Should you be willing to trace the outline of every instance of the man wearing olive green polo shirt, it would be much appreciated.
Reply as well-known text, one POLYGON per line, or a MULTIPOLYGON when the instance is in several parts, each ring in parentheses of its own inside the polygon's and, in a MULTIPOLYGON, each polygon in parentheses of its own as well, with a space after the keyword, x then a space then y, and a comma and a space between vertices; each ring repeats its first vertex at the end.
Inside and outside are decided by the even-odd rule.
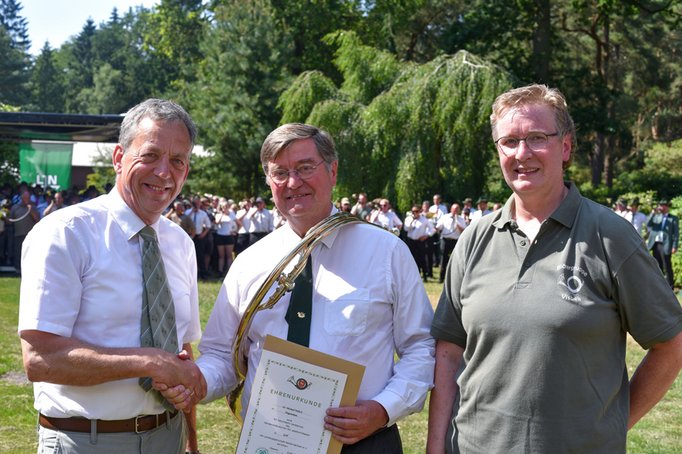
POLYGON ((582 197, 575 185, 562 180, 574 145, 575 129, 562 93, 537 84, 505 92, 494 102, 491 124, 503 174, 513 193, 503 208, 476 221, 462 233, 451 258, 444 287, 430 332, 437 339, 435 385, 431 393, 427 453, 625 453, 627 431, 661 399, 682 368, 682 309, 639 236, 628 222, 607 208, 582 197), (629 381, 625 361, 627 332, 648 352, 629 381))

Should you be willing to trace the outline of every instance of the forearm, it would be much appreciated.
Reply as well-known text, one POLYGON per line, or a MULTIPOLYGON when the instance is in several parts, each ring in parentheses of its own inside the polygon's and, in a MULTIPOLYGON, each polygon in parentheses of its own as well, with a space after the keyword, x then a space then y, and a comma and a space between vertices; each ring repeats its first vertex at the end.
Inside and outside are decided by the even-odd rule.
POLYGON ((677 377, 682 367, 682 331, 672 339, 663 343, 658 344, 651 348, 637 368, 630 382, 630 411, 628 425, 628 429, 632 428, 644 415, 660 401, 677 377))
POLYGON ((435 386, 431 391, 429 408, 427 446, 426 450, 428 454, 444 453, 447 430, 450 423, 454 404, 458 390, 456 375, 460 365, 463 353, 463 349, 457 345, 442 341, 437 341, 436 350, 436 363, 434 380, 435 386))
POLYGON ((112 349, 98 348, 73 339, 44 333, 35 336, 36 331, 23 331, 22 336, 22 348, 24 364, 29 380, 34 382, 38 381, 79 386, 91 386, 114 380, 130 378, 143 375, 143 371, 148 367, 144 353, 144 349, 112 349))
POLYGON ((192 384, 192 377, 182 377, 186 374, 192 375, 175 355, 155 348, 106 348, 94 346, 72 338, 64 337, 40 331, 29 330, 21 332, 24 365, 29 380, 77 386, 91 386, 116 380, 148 376, 156 380, 192 384))

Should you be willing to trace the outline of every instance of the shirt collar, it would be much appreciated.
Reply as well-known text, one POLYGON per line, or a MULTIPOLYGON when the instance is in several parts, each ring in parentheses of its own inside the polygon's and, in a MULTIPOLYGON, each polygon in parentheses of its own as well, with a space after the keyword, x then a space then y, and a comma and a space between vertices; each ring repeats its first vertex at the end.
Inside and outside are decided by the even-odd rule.
MULTIPOLYGON (((125 202, 120 195, 116 187, 115 187, 107 194, 110 213, 114 220, 119 226, 128 240, 132 239, 146 224, 141 220, 125 202)), ((158 232, 159 220, 150 225, 158 232)))
MULTIPOLYGON (((325 245, 325 247, 330 248, 332 247, 338 233, 338 229, 334 229, 334 231, 329 234, 321 240, 321 243, 325 245)), ((293 231, 288 223, 279 228, 285 228, 289 230, 290 234, 296 237, 299 241, 303 240, 293 231)), ((339 211, 336 207, 332 205, 331 210, 329 216, 331 216, 339 212, 339 211)))
MULTIPOLYGON (((582 197, 576 185, 570 182, 566 182, 565 185, 569 190, 567 195, 556 210, 549 217, 567 228, 571 228, 578 212, 582 197)), ((497 229, 506 229, 512 220, 512 212, 514 201, 514 197, 512 194, 509 198, 502 209, 499 217, 492 223, 497 229)))

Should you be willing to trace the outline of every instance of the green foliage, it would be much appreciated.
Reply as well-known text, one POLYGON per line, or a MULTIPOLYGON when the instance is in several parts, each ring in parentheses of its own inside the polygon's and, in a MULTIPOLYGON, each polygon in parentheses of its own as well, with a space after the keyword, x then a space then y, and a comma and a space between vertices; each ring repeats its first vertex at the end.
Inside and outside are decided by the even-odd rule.
POLYGON ((582 195, 587 198, 596 202, 607 206, 611 206, 611 201, 615 199, 611 195, 609 189, 604 186, 599 186, 595 187, 592 183, 588 181, 588 182, 579 183, 578 187, 582 195))
POLYGON ((30 56, 28 52, 30 45, 30 41, 28 37, 28 28, 27 19, 21 16, 22 4, 16 0, 1 0, 0 5, 0 102, 4 102, 17 105, 24 105, 29 99, 28 81, 30 77, 30 56))
POLYGON ((0 67, 0 103, 20 105, 26 101, 27 84, 29 75, 26 69, 27 65, 26 56, 20 49, 15 48, 12 44, 12 39, 6 29, 0 26, 0 67))
POLYGON ((183 189, 183 193, 190 194, 201 193, 220 194, 224 194, 236 199, 247 197, 251 195, 234 189, 239 187, 238 173, 225 172, 224 165, 217 164, 215 156, 201 157, 193 155, 191 159, 190 171, 188 179, 183 189))
MULTIPOLYGON (((234 0, 222 2, 215 10, 212 22, 202 46, 204 57, 199 66, 196 80, 185 85, 182 90, 181 97, 200 127, 201 140, 212 153, 208 159, 216 169, 211 184, 222 188, 221 193, 228 193, 234 198, 261 193, 265 187, 259 159, 260 146, 267 135, 278 123, 277 100, 289 79, 285 64, 291 52, 291 41, 274 20, 272 8, 268 0, 258 0, 247 2, 234 0), (239 188, 233 184, 235 176, 239 178, 239 188)), ((205 177, 194 173, 202 178, 191 181, 192 189, 204 191, 205 177)))
POLYGON ((106 185, 115 185, 116 174, 112 164, 112 156, 113 148, 101 147, 97 148, 98 156, 93 161, 93 172, 86 176, 86 187, 94 186, 101 193, 105 193, 106 185))
POLYGON ((400 212, 437 191, 448 200, 459 200, 468 195, 476 196, 491 190, 501 194, 509 193, 500 185, 487 187, 487 176, 497 165, 489 129, 489 107, 498 93, 511 86, 511 77, 500 68, 464 51, 452 56, 442 56, 422 65, 399 62, 389 54, 363 45, 354 33, 340 32, 327 40, 338 46, 336 62, 345 78, 337 99, 327 99, 335 94, 331 82, 319 75, 302 75, 279 100, 284 112, 297 112, 285 118, 300 120, 312 102, 318 101, 306 121, 328 129, 335 138, 339 150, 340 164, 337 194, 347 194, 363 191, 373 196, 385 196, 393 200, 400 212), (330 88, 325 91, 315 88, 314 84, 330 88))
MULTIPOLYGON (((246 2, 234 0, 162 0, 150 9, 135 7, 121 14, 114 8, 108 21, 97 24, 88 20, 76 36, 54 51, 44 48, 31 67, 26 26, 19 0, 1 0, 0 13, 0 102, 31 110, 77 113, 120 113, 149 96, 175 98, 188 108, 201 127, 200 141, 214 151, 213 164, 196 163, 191 185, 223 188, 220 192, 250 195, 263 189, 257 154, 263 139, 278 123, 325 117, 325 121, 354 123, 338 132, 343 153, 354 158, 352 177, 341 169, 343 190, 360 185, 372 194, 420 200, 436 189, 450 200, 484 193, 497 200, 509 194, 487 140, 488 132, 482 131, 480 142, 467 140, 466 122, 476 117, 471 130, 480 132, 487 115, 473 116, 475 106, 457 105, 462 85, 476 92, 480 75, 463 85, 464 73, 448 93, 442 70, 433 63, 463 50, 505 70, 508 85, 542 82, 563 90, 578 128, 578 147, 569 177, 581 183, 591 181, 602 201, 623 193, 640 193, 650 190, 671 197, 680 193, 682 184, 673 158, 662 164, 644 160, 651 142, 673 143, 682 133, 679 101, 682 97, 682 65, 679 60, 682 2, 634 2, 625 0, 554 2, 547 0, 368 0, 257 0, 246 2), (417 182, 417 188, 397 178, 399 168, 417 182), (478 148, 461 153, 466 145, 478 148), (426 67, 435 72, 429 79, 426 67)), ((489 97, 483 95, 477 108, 487 111, 489 97)))
POLYGON ((340 96, 337 88, 332 80, 328 78, 322 73, 318 71, 307 71, 300 74, 279 97, 278 107, 282 112, 281 123, 302 122, 309 116, 316 104, 326 100, 336 98, 340 96))
POLYGON ((369 103, 372 99, 391 86, 400 73, 402 65, 393 54, 363 45, 356 33, 349 31, 339 31, 328 35, 324 38, 325 42, 337 47, 334 62, 343 75, 342 91, 355 101, 365 104, 369 103))
POLYGON ((682 169, 679 164, 682 160, 682 139, 667 143, 652 143, 643 153, 643 168, 622 173, 619 177, 618 181, 622 191, 640 192, 650 190, 656 193, 658 197, 671 199, 682 192, 682 169))
MULTIPOLYGON (((4 141, 0 140, 0 185, 9 184, 13 187, 20 179, 18 170, 19 166, 19 143, 4 141)), ((19 111, 17 107, 0 102, 0 112, 14 112, 19 111)))
POLYGON ((0 3, 0 24, 7 32, 11 39, 12 47, 23 52, 28 52, 31 43, 28 34, 28 22, 26 18, 21 15, 22 6, 20 1, 16 0, 2 0, 0 3))
POLYGON ((361 104, 335 99, 330 99, 317 103, 307 119, 308 123, 321 126, 331 134, 336 143, 339 160, 339 173, 335 190, 335 197, 341 197, 352 193, 358 189, 367 187, 371 182, 366 179, 372 174, 364 166, 369 162, 367 150, 363 145, 363 132, 349 126, 357 123, 364 108, 361 104))
POLYGON ((110 64, 106 63, 97 69, 94 75, 92 88, 83 88, 77 97, 84 113, 93 114, 105 114, 125 112, 126 108, 125 100, 118 97, 118 93, 124 92, 124 84, 123 75, 121 71, 113 69, 110 64))
POLYGON ((164 66, 168 72, 167 76, 171 85, 176 85, 184 81, 192 81, 196 76, 195 66, 201 59, 200 47, 206 27, 206 21, 203 14, 204 10, 201 0, 162 0, 158 6, 147 16, 145 32, 143 36, 143 47, 144 51, 154 55, 164 66))
POLYGON ((5 141, 0 141, 0 185, 9 184, 12 186, 19 182, 20 177, 19 172, 19 144, 17 143, 5 141))
POLYGON ((49 43, 45 44, 36 60, 32 74, 31 79, 32 98, 33 102, 31 108, 43 112, 62 112, 64 108, 64 93, 65 89, 62 74, 58 69, 55 63, 53 50, 50 48, 49 43))
POLYGON ((381 49, 385 49, 396 55, 400 61, 426 62, 446 52, 454 52, 460 48, 448 49, 444 39, 446 35, 445 31, 453 24, 460 24, 460 16, 465 11, 467 2, 460 0, 405 0, 397 2, 393 0, 376 0, 368 3, 366 18, 361 29, 361 35, 366 42, 381 49))
POLYGON ((360 0, 272 0, 271 3, 278 27, 284 30, 291 37, 292 43, 291 57, 286 61, 287 71, 293 74, 300 74, 306 71, 319 70, 336 82, 340 80, 340 76, 333 64, 332 48, 324 42, 323 37, 337 30, 349 30, 357 28, 363 19, 365 1, 360 0))
POLYGON ((667 143, 656 143, 645 153, 645 160, 646 168, 651 172, 660 174, 665 173, 673 177, 682 177, 682 166, 679 164, 682 163, 682 138, 673 142, 667 143))

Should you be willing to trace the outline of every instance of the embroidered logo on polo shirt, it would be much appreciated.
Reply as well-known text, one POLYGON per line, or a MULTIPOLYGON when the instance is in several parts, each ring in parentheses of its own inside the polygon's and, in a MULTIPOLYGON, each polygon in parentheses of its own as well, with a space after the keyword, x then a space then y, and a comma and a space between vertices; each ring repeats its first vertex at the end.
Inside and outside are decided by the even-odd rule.
POLYGON ((587 272, 580 267, 563 264, 557 266, 558 274, 558 283, 561 287, 562 294, 561 295, 562 299, 573 302, 580 302, 582 300, 579 294, 585 283, 585 280, 588 276, 587 272))

